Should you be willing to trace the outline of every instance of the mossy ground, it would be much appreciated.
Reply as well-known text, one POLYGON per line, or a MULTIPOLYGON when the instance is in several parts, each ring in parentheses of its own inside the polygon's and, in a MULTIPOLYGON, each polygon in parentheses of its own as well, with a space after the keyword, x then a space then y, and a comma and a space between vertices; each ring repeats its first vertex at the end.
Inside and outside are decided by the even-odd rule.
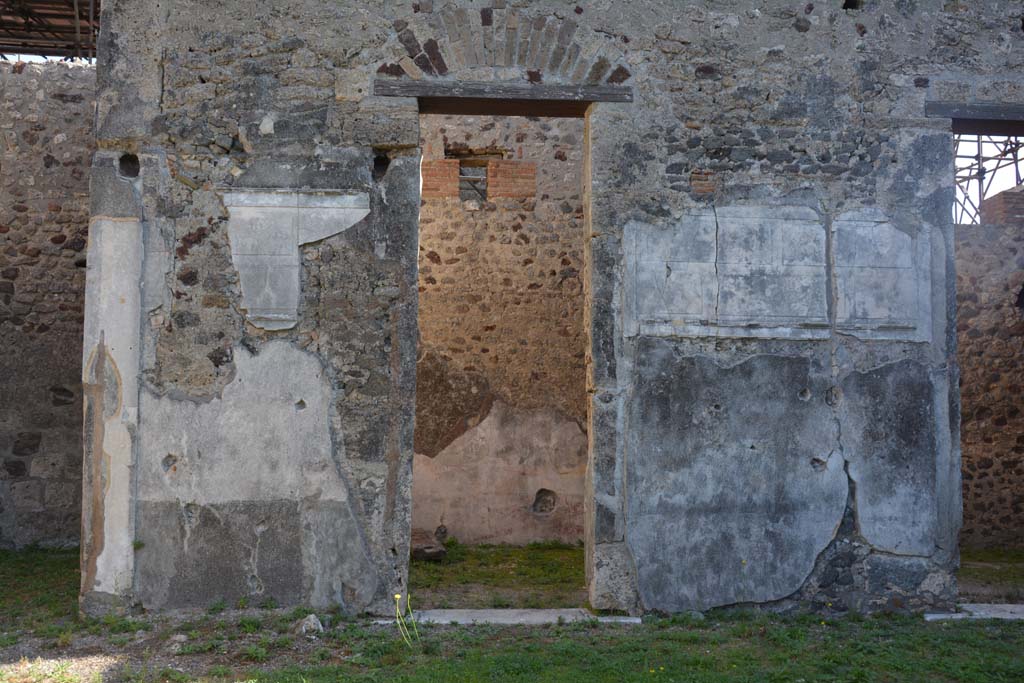
MULTIPOLYGON (((584 623, 544 627, 420 626, 421 639, 408 648, 393 625, 346 618, 337 613, 321 614, 328 631, 314 639, 291 633, 291 625, 309 610, 217 604, 191 617, 154 616, 141 619, 78 620, 74 612, 78 578, 76 553, 57 550, 0 554, 0 683, 91 683, 101 681, 251 681, 313 683, 332 681, 565 681, 857 681, 1024 682, 1024 622, 924 622, 919 617, 886 615, 827 619, 812 615, 785 617, 738 611, 717 611, 700 620, 686 618, 652 619, 637 627, 584 623)), ((529 548, 461 548, 456 544, 447 563, 413 568, 414 591, 445 591, 451 586, 492 586, 495 590, 516 587, 516 576, 538 582, 549 595, 573 596, 580 579, 582 556, 580 549, 554 545, 529 548)))

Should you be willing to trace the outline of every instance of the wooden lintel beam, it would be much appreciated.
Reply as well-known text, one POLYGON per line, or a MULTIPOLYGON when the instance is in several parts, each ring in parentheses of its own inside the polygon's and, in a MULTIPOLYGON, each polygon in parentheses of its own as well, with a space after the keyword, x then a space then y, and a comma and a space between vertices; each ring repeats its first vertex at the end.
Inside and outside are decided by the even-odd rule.
POLYGON ((984 120, 997 121, 1024 121, 1024 105, 987 102, 972 102, 930 101, 925 103, 925 115, 928 117, 958 119, 984 120))
POLYGON ((556 100, 491 99, 454 97, 449 98, 431 97, 420 97, 418 101, 420 114, 462 115, 473 116, 512 116, 566 118, 584 118, 591 102, 556 100))
POLYGON ((488 100, 547 101, 581 103, 604 102, 633 102, 633 92, 631 87, 612 85, 553 85, 517 83, 461 82, 455 81, 427 80, 375 79, 374 84, 374 94, 380 96, 431 98, 462 98, 488 100))

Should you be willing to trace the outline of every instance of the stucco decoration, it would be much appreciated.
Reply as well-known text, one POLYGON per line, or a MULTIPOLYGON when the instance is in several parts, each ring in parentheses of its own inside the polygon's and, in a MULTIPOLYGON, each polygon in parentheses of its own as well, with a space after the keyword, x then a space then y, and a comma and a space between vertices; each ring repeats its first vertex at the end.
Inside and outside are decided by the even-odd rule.
POLYGON ((876 209, 868 208, 843 213, 835 220, 836 238, 836 272, 838 297, 837 314, 837 327, 866 339, 895 339, 913 341, 930 341, 931 298, 930 240, 926 231, 920 230, 914 233, 898 228, 876 209))
POLYGON ((628 334, 811 338, 823 338, 828 336, 828 319, 825 227, 814 211, 805 207, 733 207, 687 211, 676 224, 665 228, 634 223, 627 226, 630 278, 628 334))
POLYGON ((828 339, 829 261, 834 258, 837 328, 861 338, 924 341, 930 340, 930 240, 924 231, 913 232, 898 227, 874 208, 845 212, 834 219, 834 256, 829 254, 826 222, 807 206, 729 206, 686 211, 676 223, 664 227, 632 222, 627 227, 627 335, 828 339))
POLYGON ((271 190, 232 192, 224 194, 224 203, 229 212, 229 233, 232 261, 239 274, 243 303, 247 318, 254 326, 269 330, 291 329, 297 324, 299 293, 300 245, 319 241, 350 228, 369 214, 368 194, 339 191, 300 192, 271 190))

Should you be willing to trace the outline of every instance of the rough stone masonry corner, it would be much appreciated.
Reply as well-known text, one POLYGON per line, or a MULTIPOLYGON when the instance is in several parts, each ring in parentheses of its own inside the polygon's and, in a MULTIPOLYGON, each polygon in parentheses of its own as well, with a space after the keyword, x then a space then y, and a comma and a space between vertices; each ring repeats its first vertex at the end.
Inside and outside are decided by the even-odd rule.
POLYGON ((951 239, 952 155, 949 120, 925 117, 926 100, 1024 101, 1022 20, 1002 1, 868 3, 853 11, 838 2, 701 1, 601 2, 386 2, 194 3, 114 0, 103 5, 83 357, 85 432, 82 608, 88 612, 197 606, 244 597, 382 613, 406 587, 416 353, 419 139, 417 101, 374 95, 372 79, 630 87, 634 102, 595 104, 587 114, 588 467, 585 518, 590 599, 594 608, 671 612, 740 604, 844 610, 915 609, 953 601, 960 508, 958 405, 951 239))

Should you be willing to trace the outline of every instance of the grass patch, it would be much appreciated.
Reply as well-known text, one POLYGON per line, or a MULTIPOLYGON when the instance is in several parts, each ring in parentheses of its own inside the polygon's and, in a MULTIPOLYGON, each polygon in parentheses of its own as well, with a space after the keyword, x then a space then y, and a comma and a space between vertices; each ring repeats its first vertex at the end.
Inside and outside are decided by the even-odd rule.
POLYGON ((557 543, 536 543, 523 546, 493 545, 464 545, 451 538, 445 544, 448 553, 442 561, 411 560, 408 581, 415 608, 446 607, 483 607, 487 608, 556 607, 581 606, 585 601, 584 547, 557 543))
POLYGON ((1024 587, 1024 549, 962 549, 961 554, 961 569, 958 575, 961 579, 971 580, 1000 585, 1014 585, 1024 587))
POLYGON ((309 665, 252 672, 253 679, 265 683, 348 681, 402 681, 406 683, 476 681, 531 682, 676 681, 710 682, 837 681, 974 683, 1024 680, 1024 624, 1008 622, 969 622, 925 623, 918 617, 876 617, 830 620, 802 617, 784 618, 753 614, 727 614, 696 623, 665 619, 634 627, 585 624, 531 628, 517 627, 424 627, 423 641, 409 649, 390 631, 374 631, 350 643, 354 656, 339 665, 321 666, 312 658, 309 665))
POLYGON ((442 561, 428 561, 412 560, 410 566, 410 588, 430 588, 448 584, 481 584, 497 587, 518 587, 524 584, 558 587, 568 586, 577 587, 585 582, 583 547, 557 543, 535 543, 524 546, 492 545, 465 546, 452 538, 445 543, 447 553, 442 561))
POLYGON ((257 633, 262 627, 262 620, 257 617, 243 617, 238 622, 238 627, 241 632, 246 633, 257 633))
POLYGON ((958 574, 962 600, 966 602, 1024 602, 1024 549, 961 549, 961 567, 958 574))
MULTIPOLYGON (((95 677, 77 674, 67 650, 75 633, 105 633, 110 647, 133 648, 133 663, 125 666, 120 679, 148 683, 219 679, 255 680, 261 683, 363 681, 419 683, 428 681, 585 682, 656 680, 705 682, 846 681, 967 683, 1024 681, 1024 622, 924 622, 918 617, 873 616, 826 619, 813 615, 785 617, 734 610, 715 611, 700 619, 685 615, 653 620, 634 627, 580 623, 540 627, 420 626, 421 639, 408 648, 392 626, 377 626, 367 621, 339 621, 316 642, 288 634, 289 624, 311 610, 237 617, 203 615, 172 627, 157 620, 157 634, 188 633, 174 663, 199 674, 184 674, 151 657, 153 643, 134 644, 130 634, 152 627, 133 619, 76 620, 77 553, 35 550, 21 553, 0 553, 0 586, 15 586, 16 590, 0 590, 0 646, 14 644, 31 634, 47 639, 35 657, 0 663, 0 683, 93 683, 95 677)), ((544 599, 567 594, 583 582, 583 556, 580 548, 550 544, 516 548, 504 546, 465 547, 452 543, 448 560, 440 563, 413 563, 412 593, 415 607, 418 594, 442 590, 448 595, 481 586, 484 599, 501 599, 534 584, 544 599)), ((976 563, 1019 566, 1020 553, 965 553, 965 569, 976 563)))
POLYGON ((243 648, 241 654, 244 659, 255 662, 264 662, 268 660, 270 655, 266 647, 262 645, 250 645, 243 648))
POLYGON ((0 601, 0 631, 37 631, 55 627, 52 638, 65 630, 64 625, 77 621, 77 599, 79 587, 79 555, 77 550, 47 550, 31 548, 20 551, 0 551, 0 601))

